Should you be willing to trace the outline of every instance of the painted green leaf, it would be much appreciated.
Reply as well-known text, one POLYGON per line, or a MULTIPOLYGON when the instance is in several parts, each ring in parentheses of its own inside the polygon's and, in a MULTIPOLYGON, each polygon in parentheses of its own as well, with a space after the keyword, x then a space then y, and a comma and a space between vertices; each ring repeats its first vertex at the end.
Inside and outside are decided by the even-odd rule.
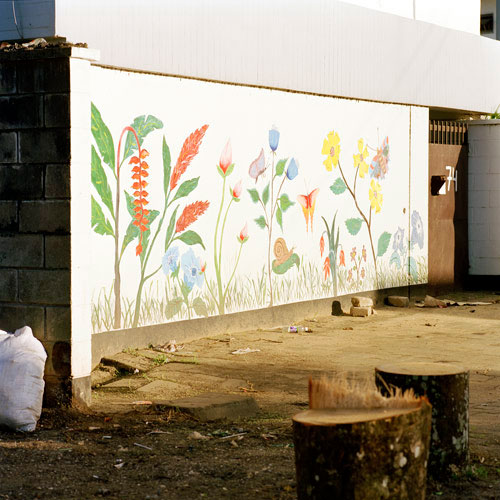
POLYGON ((196 297, 193 301, 192 305, 195 312, 198 316, 203 316, 207 317, 208 315, 208 311, 207 307, 205 303, 201 298, 202 297, 196 297))
POLYGON ((107 206, 114 220, 114 210, 111 190, 99 156, 93 145, 92 144, 91 167, 91 181, 105 206, 107 206))
POLYGON ((172 237, 175 225, 176 219, 176 214, 178 210, 179 206, 177 206, 175 210, 172 214, 169 223, 166 233, 165 240, 165 249, 164 247, 165 253, 168 248, 172 237))
POLYGON ((377 257, 379 257, 383 256, 386 252, 390 242, 391 236, 391 234, 387 232, 383 232, 379 238, 378 240, 377 251, 377 257))
POLYGON ((233 163, 229 165, 226 171, 225 177, 228 177, 233 172, 235 164, 233 163))
POLYGON ((201 238, 195 231, 189 230, 180 234, 177 238, 183 242, 188 245, 193 245, 200 244, 205 251, 205 247, 201 238))
POLYGON ((165 314, 167 319, 170 319, 180 312, 181 308, 182 308, 183 300, 181 297, 176 297, 170 301, 168 301, 166 306, 165 307, 165 314))
POLYGON ((347 187, 342 178, 338 177, 330 188, 333 193, 337 195, 342 194, 347 188, 347 187))
POLYGON ((278 207, 276 211, 276 219, 282 231, 283 231, 283 224, 282 215, 282 211, 280 207, 278 207))
POLYGON ((188 196, 198 185, 199 177, 198 177, 183 182, 179 187, 176 192, 176 193, 172 201, 188 196))
POLYGON ((411 276, 414 282, 418 282, 418 272, 417 265, 416 261, 414 257, 409 257, 408 261, 409 269, 409 273, 411 276))
POLYGON ((280 205, 282 212, 286 212, 287 209, 291 207, 294 203, 295 202, 291 201, 286 193, 285 193, 281 195, 279 199, 280 205))
POLYGON ((254 220, 259 227, 263 229, 267 226, 264 216, 259 216, 258 218, 254 219, 254 220))
MULTIPOLYGON (((151 115, 147 116, 143 115, 135 118, 131 126, 136 131, 140 144, 142 145, 144 139, 148 134, 156 129, 160 129, 163 128, 163 123, 157 118, 151 115)), ((137 149, 137 143, 133 133, 128 131, 124 149, 123 159, 125 159, 132 155, 137 149)))
POLYGON ((145 258, 147 249, 149 244, 149 239, 151 232, 151 226, 160 213, 158 210, 151 210, 147 216, 148 221, 148 228, 143 234, 142 240, 142 244, 143 250, 140 256, 142 262, 144 258, 145 258))
POLYGON ((181 293, 183 296, 186 303, 188 303, 188 298, 190 291, 191 293, 192 288, 191 288, 187 285, 185 281, 181 281, 181 293))
POLYGON ((134 220, 135 218, 135 212, 134 210, 135 206, 133 200, 135 199, 128 192, 124 190, 126 201, 127 210, 130 215, 134 220))
POLYGON ((300 266, 300 260, 299 256, 294 252, 286 261, 279 265, 276 264, 276 260, 273 260, 272 264, 272 268, 273 272, 280 275, 285 273, 291 268, 295 265, 299 268, 300 266))
POLYGON ((281 176, 283 174, 284 170, 284 168, 288 159, 288 158, 284 159, 280 159, 276 165, 276 174, 277 176, 281 176))
POLYGON ((260 196, 257 190, 255 189, 248 189, 248 193, 250 194, 251 198, 254 203, 258 203, 260 200, 260 196))
POLYGON ((262 200, 265 206, 267 204, 269 200, 269 196, 270 184, 269 182, 265 187, 262 193, 262 200))
POLYGON ((91 129, 92 133, 104 162, 112 169, 113 173, 115 173, 115 153, 113 140, 110 131, 103 121, 100 113, 96 106, 91 102, 91 129))
POLYGON ((108 219, 104 215, 102 208, 94 198, 92 195, 91 200, 91 226, 96 233, 103 235, 109 235, 114 237, 114 232, 112 227, 108 219))
POLYGON ((164 174, 164 192, 166 197, 169 191, 169 187, 171 172, 171 156, 169 147, 164 136, 163 138, 162 149, 163 168, 164 174))
POLYGON ((397 269, 401 269, 401 260, 398 252, 396 251, 394 251, 391 255, 389 262, 390 265, 395 265, 397 269))
POLYGON ((363 221, 363 219, 359 218, 350 218, 345 221, 346 226, 348 231, 351 235, 355 235, 360 231, 363 221))
POLYGON ((139 237, 140 233, 138 227, 134 225, 132 221, 131 221, 128 226, 122 244, 121 252, 123 255, 123 253, 127 247, 134 239, 139 237))

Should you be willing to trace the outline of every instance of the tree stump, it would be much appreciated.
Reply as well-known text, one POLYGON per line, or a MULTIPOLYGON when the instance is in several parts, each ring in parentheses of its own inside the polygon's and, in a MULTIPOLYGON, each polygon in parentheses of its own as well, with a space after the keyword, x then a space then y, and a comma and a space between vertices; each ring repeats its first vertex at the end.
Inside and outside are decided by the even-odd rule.
POLYGON ((449 475, 451 464, 460 467, 467 463, 469 456, 468 438, 469 422, 469 372, 462 367, 446 363, 425 363, 415 362, 380 366, 375 369, 376 384, 383 394, 388 394, 390 390, 397 387, 403 390, 413 389, 416 395, 422 396, 426 395, 432 406, 432 427, 428 471, 430 476, 436 479, 443 479, 449 475))
POLYGON ((431 408, 424 398, 417 405, 410 408, 310 409, 293 416, 293 423, 298 499, 304 499, 397 499, 425 500, 427 458, 429 449, 431 408))

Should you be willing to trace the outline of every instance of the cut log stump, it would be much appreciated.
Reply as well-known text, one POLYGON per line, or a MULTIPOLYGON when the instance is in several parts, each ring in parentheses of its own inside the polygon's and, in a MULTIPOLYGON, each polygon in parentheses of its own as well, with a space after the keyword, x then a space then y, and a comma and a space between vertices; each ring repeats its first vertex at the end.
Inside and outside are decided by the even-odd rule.
POLYGON ((469 456, 468 434, 469 430, 469 373, 463 367, 446 363, 427 363, 413 362, 380 366, 375 369, 376 384, 383 394, 388 394, 390 390, 397 387, 403 390, 413 389, 416 395, 422 396, 426 395, 432 406, 432 425, 428 472, 430 476, 436 479, 445 479, 451 472, 451 465, 462 467, 467 463, 469 456))
POLYGON ((431 408, 424 397, 416 406, 409 408, 310 409, 293 416, 293 425, 298 499, 340 499, 344 500, 359 499, 367 500, 378 499, 402 499, 425 500, 427 458, 429 449, 431 408))

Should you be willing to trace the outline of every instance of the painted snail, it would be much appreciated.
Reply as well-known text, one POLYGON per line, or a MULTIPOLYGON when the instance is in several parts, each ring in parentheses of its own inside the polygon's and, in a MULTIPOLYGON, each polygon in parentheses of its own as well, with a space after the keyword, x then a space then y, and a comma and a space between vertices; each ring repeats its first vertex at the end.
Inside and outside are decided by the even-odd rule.
POLYGON ((276 258, 276 265, 280 265, 287 261, 291 257, 293 253, 293 248, 288 250, 286 242, 283 238, 277 238, 274 244, 273 250, 276 258))

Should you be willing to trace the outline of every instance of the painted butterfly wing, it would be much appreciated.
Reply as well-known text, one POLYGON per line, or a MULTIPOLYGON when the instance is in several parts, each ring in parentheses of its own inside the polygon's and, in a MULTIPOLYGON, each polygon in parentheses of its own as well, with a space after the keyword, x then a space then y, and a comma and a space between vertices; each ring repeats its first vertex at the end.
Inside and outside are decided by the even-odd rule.
POLYGON ((249 173, 250 177, 254 178, 257 183, 257 181, 258 177, 266 170, 265 159, 264 151, 262 148, 261 151, 259 155, 250 165, 249 169, 249 173))

